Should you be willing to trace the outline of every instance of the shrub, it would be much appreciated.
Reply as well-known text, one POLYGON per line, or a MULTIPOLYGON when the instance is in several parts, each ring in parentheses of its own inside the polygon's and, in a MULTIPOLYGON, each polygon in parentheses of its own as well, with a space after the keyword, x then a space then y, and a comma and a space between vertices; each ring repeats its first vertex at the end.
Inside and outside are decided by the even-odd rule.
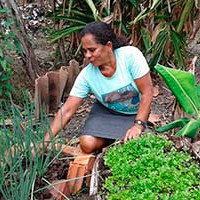
POLYGON ((111 176, 107 177, 104 184, 104 188, 107 190, 106 199, 111 200, 127 200, 132 199, 142 200, 169 199, 173 200, 196 199, 200 199, 200 168, 192 159, 191 155, 185 152, 181 152, 176 149, 171 141, 168 140, 164 137, 159 136, 159 137, 152 134, 147 134, 140 138, 127 142, 124 146, 118 145, 109 149, 104 156, 105 164, 110 168, 111 176))

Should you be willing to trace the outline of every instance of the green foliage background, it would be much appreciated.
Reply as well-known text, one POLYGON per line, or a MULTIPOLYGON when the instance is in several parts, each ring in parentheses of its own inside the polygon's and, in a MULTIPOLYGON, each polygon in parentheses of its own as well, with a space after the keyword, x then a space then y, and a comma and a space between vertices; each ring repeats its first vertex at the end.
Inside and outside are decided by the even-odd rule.
POLYGON ((65 38, 71 42, 71 48, 76 49, 80 44, 77 39, 78 37, 78 32, 88 23, 92 21, 102 21, 110 23, 116 33, 120 35, 123 34, 129 39, 131 45, 134 45, 140 48, 148 59, 151 68, 153 68, 157 63, 166 64, 170 63, 175 65, 175 66, 183 68, 187 59, 188 54, 186 50, 187 46, 187 38, 194 37, 193 33, 197 31, 193 27, 195 17, 199 11, 198 4, 195 0, 176 0, 168 1, 160 0, 162 1, 155 0, 151 1, 131 0, 121 0, 117 1, 103 0, 85 0, 83 1, 71 0, 64 4, 53 12, 49 13, 49 17, 53 18, 57 24, 63 24, 63 27, 53 31, 50 36, 50 41, 55 42, 60 39, 65 38))

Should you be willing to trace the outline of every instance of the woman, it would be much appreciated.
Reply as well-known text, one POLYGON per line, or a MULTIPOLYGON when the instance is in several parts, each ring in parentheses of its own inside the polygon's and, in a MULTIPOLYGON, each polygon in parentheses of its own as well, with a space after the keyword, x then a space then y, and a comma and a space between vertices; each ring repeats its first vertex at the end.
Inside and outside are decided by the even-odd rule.
MULTIPOLYGON (((108 24, 101 22, 92 22, 86 26, 80 35, 85 58, 89 61, 89 64, 81 71, 76 80, 68 98, 61 109, 57 113, 54 120, 51 125, 51 131, 54 136, 69 122, 71 118, 83 101, 83 100, 91 91, 95 96, 98 101, 94 104, 80 136, 80 146, 85 153, 90 153, 100 149, 105 146, 110 139, 123 138, 125 143, 128 140, 139 137, 146 124, 152 100, 152 84, 148 64, 140 51, 136 47, 128 46, 125 40, 116 36, 108 24)), ((45 141, 50 140, 50 135, 48 132, 45 136, 45 141)))

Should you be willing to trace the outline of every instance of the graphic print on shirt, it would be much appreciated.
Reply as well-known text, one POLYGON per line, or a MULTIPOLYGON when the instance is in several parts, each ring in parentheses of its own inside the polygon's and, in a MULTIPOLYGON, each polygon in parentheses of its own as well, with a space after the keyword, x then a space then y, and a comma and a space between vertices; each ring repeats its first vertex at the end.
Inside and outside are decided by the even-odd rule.
POLYGON ((137 112, 139 105, 139 101, 140 101, 139 97, 139 93, 137 91, 132 85, 133 84, 130 84, 117 90, 113 91, 109 93, 103 94, 102 97, 104 103, 107 104, 107 107, 113 110, 120 112, 137 112))

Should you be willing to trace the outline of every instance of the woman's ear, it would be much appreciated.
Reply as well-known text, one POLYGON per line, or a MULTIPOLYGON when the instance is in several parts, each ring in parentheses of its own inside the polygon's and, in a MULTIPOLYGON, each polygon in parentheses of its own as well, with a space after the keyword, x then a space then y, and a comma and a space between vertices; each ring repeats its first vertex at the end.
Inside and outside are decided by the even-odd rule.
POLYGON ((113 49, 113 45, 111 41, 108 41, 106 44, 106 46, 111 47, 109 48, 113 49))

